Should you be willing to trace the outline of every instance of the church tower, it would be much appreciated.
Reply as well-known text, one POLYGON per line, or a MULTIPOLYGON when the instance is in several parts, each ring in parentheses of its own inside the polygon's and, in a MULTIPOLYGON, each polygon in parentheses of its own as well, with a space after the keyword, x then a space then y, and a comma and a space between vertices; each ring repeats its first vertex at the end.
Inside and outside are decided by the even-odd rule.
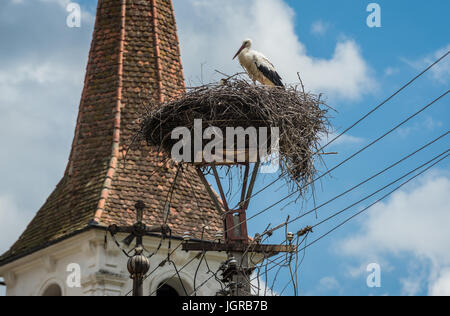
MULTIPOLYGON (((147 205, 143 221, 150 226, 167 222, 172 230, 171 243, 157 234, 143 239, 146 250, 157 253, 150 258, 151 271, 167 258, 167 253, 173 251, 172 258, 144 280, 144 295, 171 294, 185 295, 194 290, 194 284, 198 285, 211 278, 199 291, 197 295, 214 295, 220 286, 209 274, 205 265, 201 264, 196 281, 194 275, 199 262, 195 253, 181 251, 181 247, 174 251, 182 241, 181 236, 188 231, 193 238, 212 239, 222 228, 222 220, 194 170, 186 169, 177 177, 176 171, 155 148, 145 146, 127 151, 135 132, 137 121, 145 111, 145 105, 157 105, 180 96, 185 88, 172 0, 99 0, 94 29, 73 143, 67 167, 63 177, 21 236, 0 259, 0 275, 4 277, 7 287, 7 295, 127 295, 133 285, 126 268, 127 258, 110 238, 105 239, 106 229, 110 224, 133 225, 135 218, 134 204, 140 199, 147 205), (192 262, 176 276, 176 268, 192 262), (173 187, 171 202, 167 199, 173 187)), ((211 270, 215 271, 224 259, 222 255, 212 253, 207 256, 211 270)))

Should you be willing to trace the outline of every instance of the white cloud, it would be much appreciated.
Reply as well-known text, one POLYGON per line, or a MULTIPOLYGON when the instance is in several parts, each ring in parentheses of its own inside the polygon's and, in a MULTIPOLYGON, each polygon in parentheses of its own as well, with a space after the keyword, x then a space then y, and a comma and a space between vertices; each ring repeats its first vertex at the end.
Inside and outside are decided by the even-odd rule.
POLYGON ((414 257, 415 261, 427 266, 430 271, 427 277, 419 278, 414 275, 400 281, 404 289, 404 294, 415 294, 422 286, 421 282, 428 282, 430 287, 429 294, 443 293, 447 290, 450 291, 447 271, 450 267, 450 253, 447 248, 450 243, 450 230, 447 229, 450 222, 450 178, 444 173, 435 173, 416 182, 411 189, 398 192, 388 201, 374 206, 363 221, 360 233, 346 239, 340 242, 340 249, 344 254, 365 258, 369 256, 374 256, 409 254, 414 257))
POLYGON ((328 31, 329 25, 329 24, 321 20, 318 20, 313 23, 311 27, 311 32, 316 35, 320 35, 323 36, 328 31))
POLYGON ((19 211, 17 205, 12 197, 7 195, 0 195, 0 229, 1 233, 0 244, 0 253, 2 253, 7 250, 8 250, 12 243, 16 241, 22 231, 24 230, 30 219, 28 216, 19 211))
POLYGON ((82 15, 86 18, 80 29, 70 29, 65 25, 67 13, 64 5, 67 1, 47 0, 35 1, 27 0, 20 3, 9 1, 2 1, 0 5, 0 37, 8 44, 6 49, 0 49, 0 59, 2 63, 0 70, 0 142, 2 146, 0 153, 0 200, 0 252, 7 249, 23 230, 62 176, 70 149, 81 92, 90 40, 92 35, 93 17, 87 11, 82 15), (31 11, 36 18, 30 19, 31 11))
MULTIPOLYGON (((416 60, 410 60, 403 58, 402 60, 410 66, 418 70, 422 70, 427 67, 446 54, 450 49, 450 43, 447 46, 437 50, 433 53, 430 53, 429 55, 416 60)), ((450 74, 450 56, 448 56, 442 60, 430 70, 431 75, 433 79, 437 82, 441 84, 446 84, 449 82, 450 74)))
POLYGON ((335 290, 339 288, 339 283, 335 277, 325 277, 319 280, 319 289, 322 290, 326 291, 335 290))
POLYGON ((432 282, 429 289, 429 294, 433 296, 450 296, 450 268, 440 271, 440 275, 434 280, 432 282))
POLYGON ((255 273, 251 275, 251 291, 253 295, 258 296, 279 296, 279 295, 276 291, 272 291, 269 287, 264 280, 255 273))
MULTIPOLYGON (((432 72, 434 79, 442 83, 446 83, 449 81, 450 75, 450 57, 447 56, 443 61, 434 68, 433 67, 432 72)), ((441 57, 450 50, 450 44, 446 46, 446 47, 441 49, 434 53, 434 56, 425 58, 425 59, 424 63, 429 64, 431 64, 435 60, 441 57)))
POLYGON ((333 276, 325 276, 320 279, 313 288, 309 290, 303 295, 309 296, 332 295, 342 295, 342 289, 341 285, 337 279, 333 276))
POLYGON ((397 130, 398 135, 403 138, 407 138, 409 136, 414 132, 420 132, 422 133, 426 131, 433 131, 442 127, 444 123, 430 116, 427 116, 425 119, 415 123, 413 125, 406 127, 402 127, 397 130))
POLYGON ((385 76, 392 76, 400 72, 401 71, 397 68, 393 67, 387 67, 384 72, 385 74, 385 76))
POLYGON ((254 48, 264 53, 273 62, 286 83, 298 83, 297 72, 299 72, 308 90, 327 93, 329 97, 355 100, 372 90, 377 85, 371 75, 371 70, 362 56, 360 49, 356 42, 350 39, 341 39, 337 44, 333 55, 328 59, 316 58, 307 54, 306 48, 297 36, 294 29, 295 15, 294 11, 282 0, 251 0, 247 1, 235 0, 224 1, 218 0, 175 0, 175 5, 182 49, 182 56, 188 83, 193 85, 198 84, 201 77, 205 82, 218 80, 220 76, 214 73, 215 69, 231 74, 242 71, 236 60, 231 60, 244 38, 253 38, 254 48), (203 75, 200 73, 204 62, 203 75))
MULTIPOLYGON (((343 145, 357 145, 362 143, 365 141, 364 138, 362 138, 346 134, 343 134, 343 135, 336 139, 330 146, 343 145)), ((331 133, 326 136, 322 137, 321 144, 324 145, 328 143, 334 139, 340 134, 337 133, 331 133)))
MULTIPOLYGON (((70 0, 38 0, 44 3, 55 3, 65 8, 70 2, 73 2, 70 0)), ((23 4, 30 0, 9 0, 14 4, 23 4)), ((35 1, 36 0, 31 0, 33 1, 35 1)))
POLYGON ((423 280, 419 278, 402 278, 404 279, 400 279, 401 287, 402 285, 401 294, 403 296, 414 296, 421 292, 422 286, 422 284, 423 280))
MULTIPOLYGON (((427 282, 429 270, 426 264, 422 258, 418 260, 414 260, 409 262, 405 265, 407 269, 407 276, 399 279, 401 287, 401 292, 400 292, 402 296, 414 296, 419 294, 422 290, 426 289, 427 282)), ((405 267, 401 267, 404 269, 405 267)))

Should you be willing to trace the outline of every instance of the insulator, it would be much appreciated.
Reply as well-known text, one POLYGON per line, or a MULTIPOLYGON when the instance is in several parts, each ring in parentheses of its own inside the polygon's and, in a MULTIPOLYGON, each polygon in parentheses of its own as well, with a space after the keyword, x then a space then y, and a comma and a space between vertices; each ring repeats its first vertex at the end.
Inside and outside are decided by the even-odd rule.
POLYGON ((192 237, 191 238, 190 232, 185 232, 183 238, 184 241, 186 242, 190 241, 192 237))
POLYGON ((290 243, 294 238, 294 234, 292 232, 288 232, 290 233, 287 233, 287 239, 290 243))
POLYGON ((217 232, 215 236, 216 240, 220 242, 222 239, 223 241, 223 234, 220 230, 219 232, 217 232))

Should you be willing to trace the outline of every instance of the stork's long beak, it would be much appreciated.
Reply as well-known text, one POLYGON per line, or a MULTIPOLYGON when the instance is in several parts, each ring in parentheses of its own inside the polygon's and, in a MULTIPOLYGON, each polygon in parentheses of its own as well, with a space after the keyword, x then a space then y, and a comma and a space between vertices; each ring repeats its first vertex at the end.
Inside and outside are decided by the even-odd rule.
POLYGON ((233 58, 233 60, 238 56, 245 47, 245 45, 244 43, 233 58))

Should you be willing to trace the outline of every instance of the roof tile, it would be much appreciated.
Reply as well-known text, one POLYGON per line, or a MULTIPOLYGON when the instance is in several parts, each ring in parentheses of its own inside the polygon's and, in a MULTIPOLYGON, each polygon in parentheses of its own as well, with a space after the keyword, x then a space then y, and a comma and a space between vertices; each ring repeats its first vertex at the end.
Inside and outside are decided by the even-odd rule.
MULTIPOLYGON (((184 92, 185 86, 172 0, 99 0, 96 19, 72 149, 64 176, 20 237, 10 250, 0 257, 0 265, 10 261, 22 255, 87 227, 96 216, 100 225, 120 224, 132 224, 134 204, 137 200, 143 200, 148 207, 144 219, 150 224, 164 220, 165 203, 176 174, 175 168, 163 163, 164 156, 153 147, 145 146, 141 150, 129 151, 126 156, 119 154, 127 150, 134 133, 133 124, 144 112, 143 104, 159 104, 159 100, 170 100, 178 97, 184 92)), ((222 221, 194 169, 187 168, 177 180, 170 209, 169 223, 175 235, 181 235, 186 231, 191 231, 196 238, 200 236, 202 222, 207 223, 214 231, 222 228, 222 221)))

